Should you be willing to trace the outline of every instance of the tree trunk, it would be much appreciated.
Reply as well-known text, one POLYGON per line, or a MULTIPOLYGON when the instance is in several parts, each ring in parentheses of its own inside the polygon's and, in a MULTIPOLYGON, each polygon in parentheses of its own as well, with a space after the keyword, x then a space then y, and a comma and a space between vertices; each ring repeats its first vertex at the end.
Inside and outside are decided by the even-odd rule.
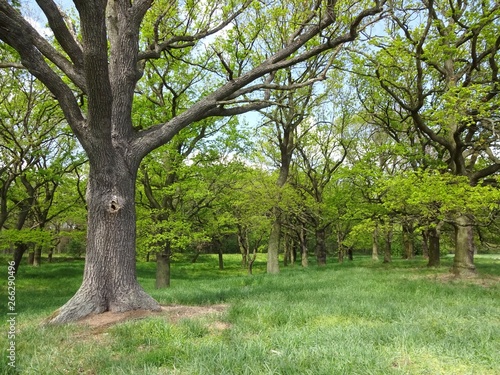
POLYGON ((440 264, 440 234, 438 228, 431 228, 426 231, 428 233, 426 234, 428 241, 428 262, 427 267, 438 267, 440 264))
POLYGON ((378 226, 375 226, 375 227, 372 234, 372 260, 377 261, 378 261, 379 257, 378 255, 379 251, 378 234, 378 226))
POLYGON ((390 263, 392 260, 392 244, 393 228, 391 224, 386 230, 385 236, 385 240, 384 257, 383 263, 390 263))
POLYGON ((455 233, 455 253, 454 262, 452 268, 453 273, 458 276, 468 276, 476 273, 476 269, 473 261, 473 257, 475 249, 473 235, 473 227, 470 219, 466 215, 461 215, 456 220, 454 225, 455 233))
POLYGON ((317 263, 320 267, 326 265, 327 252, 326 247, 326 228, 316 229, 316 251, 317 263))
POLYGON ((428 230, 423 230, 422 233, 422 255, 424 259, 429 259, 429 237, 428 230))
POLYGON ((341 225, 337 226, 337 236, 338 256, 338 262, 342 264, 345 256, 345 248, 343 244, 343 237, 340 230, 340 226, 341 225))
POLYGON ((249 257, 248 266, 247 270, 249 275, 252 275, 253 271, 253 266, 256 259, 257 254, 256 250, 258 249, 254 248, 253 253, 251 257, 249 257))
MULTIPOLYGON (((280 219, 279 214, 275 213, 275 219, 272 225, 269 239, 267 259, 267 273, 274 274, 279 273, 279 250, 281 239, 281 223, 280 219)), ((277 207, 274 211, 278 211, 277 207)))
POLYGON ((166 288, 170 287, 170 268, 171 250, 170 243, 168 240, 163 251, 156 254, 156 271, 155 288, 158 289, 166 288))
POLYGON ((24 243, 17 243, 15 246, 13 257, 14 263, 14 271, 16 274, 20 265, 24 254, 28 248, 28 245, 24 243))
POLYGON ((34 261, 35 255, 34 251, 30 251, 28 254, 28 265, 32 266, 34 265, 34 261))
POLYGON ((403 259, 412 259, 414 255, 414 243, 413 232, 413 228, 411 225, 405 224, 403 226, 403 244, 404 246, 403 259))
POLYGON ((86 260, 82 285, 73 297, 63 306, 48 318, 48 323, 63 323, 77 320, 86 316, 107 311, 118 312, 142 309, 159 311, 161 305, 147 294, 139 284, 136 277, 136 251, 135 247, 136 237, 135 185, 138 163, 131 163, 118 152, 96 146, 90 161, 90 170, 87 191, 88 221, 86 260))
POLYGON ((289 265, 294 265, 295 261, 296 251, 294 250, 295 246, 293 238, 287 233, 285 231, 284 239, 283 237, 284 245, 284 257, 283 262, 285 267, 289 265))
POLYGON ((301 263, 302 267, 308 267, 308 252, 306 234, 304 226, 302 225, 301 227, 299 237, 300 235, 301 256, 301 263))
POLYGON ((37 246, 39 245, 35 246, 33 262, 33 266, 38 267, 41 265, 41 257, 42 259, 41 253, 42 249, 41 246, 37 246))
POLYGON ((219 270, 223 270, 224 268, 223 252, 222 245, 219 243, 217 243, 218 255, 218 264, 219 270))

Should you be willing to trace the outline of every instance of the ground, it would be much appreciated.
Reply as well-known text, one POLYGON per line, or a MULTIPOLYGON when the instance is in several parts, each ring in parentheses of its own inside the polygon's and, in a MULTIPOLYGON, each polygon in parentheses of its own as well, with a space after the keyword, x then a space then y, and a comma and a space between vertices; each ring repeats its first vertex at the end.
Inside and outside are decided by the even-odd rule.
MULTIPOLYGON (((179 305, 172 305, 162 306, 161 311, 157 312, 146 310, 137 310, 120 313, 112 312, 107 312, 87 317, 77 322, 77 324, 86 325, 96 333, 102 332, 109 327, 119 323, 146 318, 152 316, 161 316, 173 323, 183 319, 197 318, 207 315, 219 315, 227 310, 228 305, 224 304, 201 306, 179 305)), ((215 329, 225 329, 227 324, 217 320, 215 329)))

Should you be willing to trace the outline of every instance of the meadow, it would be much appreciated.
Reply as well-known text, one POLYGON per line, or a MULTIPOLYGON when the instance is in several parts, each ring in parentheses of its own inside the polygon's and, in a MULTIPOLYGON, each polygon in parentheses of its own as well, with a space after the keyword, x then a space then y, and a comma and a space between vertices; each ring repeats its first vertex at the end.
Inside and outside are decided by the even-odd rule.
MULTIPOLYGON (((156 375, 163 374, 309 374, 313 375, 352 374, 457 374, 491 375, 500 374, 500 256, 477 256, 476 261, 479 277, 457 281, 448 276, 451 258, 444 258, 440 269, 427 269, 424 259, 396 260, 392 264, 374 263, 367 257, 355 257, 354 261, 304 269, 298 265, 282 268, 281 274, 272 276, 265 274, 264 256, 254 265, 254 275, 248 275, 239 265, 239 255, 225 255, 225 270, 218 270, 216 256, 202 254, 196 263, 178 260, 172 264, 172 287, 164 290, 154 290, 155 263, 138 263, 138 277, 143 287, 163 305, 218 306, 217 313, 173 318, 164 314, 128 320, 117 324, 94 327, 83 324, 56 326, 41 326, 44 319, 69 299, 78 288, 82 279, 83 261, 59 261, 34 269, 23 264, 16 278, 16 369, 9 369, 5 353, 0 364, 0 374, 76 374, 114 375, 135 374, 156 375)), ((7 301, 2 298, 2 354, 7 352, 7 301)), ((2 292, 7 290, 7 258, 2 258, 2 292)))

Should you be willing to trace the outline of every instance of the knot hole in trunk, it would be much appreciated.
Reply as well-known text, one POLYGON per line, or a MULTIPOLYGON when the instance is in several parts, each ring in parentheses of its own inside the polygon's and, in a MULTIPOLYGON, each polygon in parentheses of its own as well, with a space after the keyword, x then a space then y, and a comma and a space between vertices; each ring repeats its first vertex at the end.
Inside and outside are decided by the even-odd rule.
POLYGON ((120 210, 121 206, 119 203, 118 197, 117 196, 113 196, 109 206, 109 211, 112 213, 118 212, 120 210))

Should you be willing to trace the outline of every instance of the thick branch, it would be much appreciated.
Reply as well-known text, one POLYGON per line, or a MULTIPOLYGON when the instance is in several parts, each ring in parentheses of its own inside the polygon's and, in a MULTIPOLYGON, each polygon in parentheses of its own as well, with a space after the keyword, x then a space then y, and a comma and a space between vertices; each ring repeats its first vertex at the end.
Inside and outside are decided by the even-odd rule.
MULTIPOLYGON (((334 39, 329 39, 325 42, 309 49, 290 58, 294 54, 310 40, 317 36, 334 22, 334 14, 329 12, 316 24, 304 29, 303 33, 288 45, 250 71, 227 83, 214 92, 198 102, 185 112, 166 123, 154 126, 139 133, 132 145, 131 151, 142 156, 171 139, 179 130, 191 123, 207 117, 212 114, 220 101, 225 100, 244 87, 262 77, 277 70, 289 67, 305 61, 324 52, 335 48, 343 44, 354 40, 358 34, 358 28, 364 19, 382 12, 385 0, 375 2, 375 6, 360 12, 354 19, 349 27, 349 31, 334 39)), ((233 113, 237 109, 228 109, 218 113, 233 113)))
POLYGON ((46 16, 50 26, 57 40, 63 49, 74 63, 77 70, 81 70, 83 66, 83 53, 81 47, 75 39, 70 31, 67 27, 62 14, 56 4, 51 0, 37 0, 38 4, 46 16))
POLYGON ((20 45, 20 40, 14 40, 14 33, 19 35, 25 43, 37 49, 37 53, 40 53, 52 62, 68 76, 76 86, 85 92, 85 81, 81 74, 76 70, 74 65, 54 48, 22 17, 20 13, 11 6, 6 1, 0 1, 0 28, 2 28, 2 32, 6 37, 0 37, 19 52, 18 48, 14 47, 14 44, 20 45), (9 33, 11 38, 7 37, 9 33), (8 39, 13 40, 11 43, 8 39))

